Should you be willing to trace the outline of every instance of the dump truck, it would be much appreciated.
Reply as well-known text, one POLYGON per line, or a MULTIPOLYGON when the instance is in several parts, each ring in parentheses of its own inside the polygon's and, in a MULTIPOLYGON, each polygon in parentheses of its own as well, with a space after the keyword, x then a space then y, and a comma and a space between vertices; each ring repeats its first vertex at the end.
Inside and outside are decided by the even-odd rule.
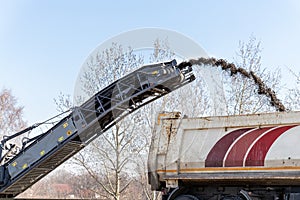
POLYGON ((220 116, 193 118, 182 116, 180 112, 172 112, 168 113, 161 113, 158 117, 152 137, 148 160, 148 175, 152 190, 163 191, 162 200, 168 200, 276 200, 300 199, 300 112, 283 112, 255 114, 232 116, 220 116))

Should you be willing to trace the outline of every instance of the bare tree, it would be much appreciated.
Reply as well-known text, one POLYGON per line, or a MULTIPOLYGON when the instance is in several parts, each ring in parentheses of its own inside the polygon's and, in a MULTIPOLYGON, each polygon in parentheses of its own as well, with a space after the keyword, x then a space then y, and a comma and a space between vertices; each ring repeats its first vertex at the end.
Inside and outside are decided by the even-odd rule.
POLYGON ((55 173, 52 173, 35 184, 17 197, 22 198, 44 198, 67 199, 74 198, 91 199, 96 199, 96 193, 92 190, 96 184, 89 176, 86 172, 82 173, 68 171, 60 168, 61 169, 57 169, 55 173), (69 177, 67 178, 61 178, 63 177, 69 177))
POLYGON ((133 164, 136 159, 136 157, 145 146, 143 141, 138 134, 133 134, 135 127, 138 122, 134 120, 134 116, 128 120, 123 120, 112 128, 111 131, 106 132, 103 136, 98 139, 89 146, 87 150, 74 157, 75 163, 86 170, 90 176, 101 188, 95 188, 95 192, 100 196, 110 199, 109 197, 118 200, 132 182, 135 175, 132 171, 133 164))
POLYGON ((299 110, 300 108, 300 103, 299 105, 300 99, 300 73, 296 74, 295 72, 291 71, 290 71, 295 79, 295 83, 292 88, 288 88, 286 97, 285 98, 285 102, 289 110, 299 110))
MULTIPOLYGON (((133 70, 136 69, 143 64, 143 57, 136 55, 130 47, 123 47, 113 42, 111 47, 102 52, 98 52, 97 55, 91 57, 87 63, 87 69, 80 78, 81 83, 84 94, 80 94, 89 98, 89 97, 96 93, 109 84, 123 76, 133 70)), ((76 97, 81 100, 82 97, 76 97)))
MULTIPOLYGON (((20 130, 25 128, 26 124, 26 123, 23 119, 23 107, 18 105, 17 104, 17 98, 12 95, 11 91, 7 89, 3 89, 0 93, 0 136, 2 137, 12 135, 20 130)), ((8 160, 13 156, 19 152, 21 144, 20 140, 15 138, 5 144, 1 144, 1 148, 2 148, 0 155, 2 164, 8 160)))
POLYGON ((17 104, 17 98, 12 95, 11 91, 7 89, 3 89, 0 93, 0 135, 10 135, 20 130, 26 126, 26 122, 23 119, 23 107, 18 105, 17 104))
MULTIPOLYGON (((271 105, 269 100, 266 96, 258 94, 258 89, 253 80, 245 78, 240 74, 232 75, 227 72, 223 72, 223 83, 225 90, 226 101, 227 109, 228 114, 242 114, 262 112, 271 111, 276 111, 271 105)), ((259 77, 271 88, 277 93, 278 93, 280 89, 280 85, 281 75, 278 69, 273 72, 268 71, 264 68, 261 67, 261 43, 255 39, 252 35, 247 43, 240 41, 235 65, 243 68, 249 72, 252 71, 259 77)))

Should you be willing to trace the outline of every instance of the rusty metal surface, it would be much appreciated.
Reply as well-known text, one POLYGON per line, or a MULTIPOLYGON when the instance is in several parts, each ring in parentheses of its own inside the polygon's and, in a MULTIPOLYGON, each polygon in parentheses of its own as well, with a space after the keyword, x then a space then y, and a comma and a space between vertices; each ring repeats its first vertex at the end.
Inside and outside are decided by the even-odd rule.
POLYGON ((300 124, 300 112, 287 112, 281 113, 277 112, 275 113, 253 114, 244 115, 228 116, 205 117, 197 118, 190 118, 182 119, 182 129, 196 129, 200 130, 202 129, 223 128, 223 129, 230 128, 246 127, 253 126, 261 127, 264 126, 283 125, 296 124, 300 124))
POLYGON ((209 173, 185 174, 171 175, 162 177, 162 179, 169 180, 180 180, 184 182, 198 184, 202 185, 209 184, 216 184, 239 185, 243 184, 250 185, 300 185, 300 172, 278 172, 274 173, 256 172, 231 172, 229 173, 209 173))

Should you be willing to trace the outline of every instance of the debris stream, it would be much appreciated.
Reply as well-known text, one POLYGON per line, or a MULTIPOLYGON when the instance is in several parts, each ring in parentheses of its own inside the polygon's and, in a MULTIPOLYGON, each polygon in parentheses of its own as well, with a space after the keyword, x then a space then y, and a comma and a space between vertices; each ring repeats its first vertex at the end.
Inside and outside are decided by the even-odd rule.
POLYGON ((182 62, 178 65, 179 69, 187 66, 200 65, 209 65, 217 67, 221 67, 221 69, 225 71, 229 71, 231 76, 238 74, 238 73, 245 77, 249 79, 252 79, 254 82, 258 87, 258 94, 267 96, 270 100, 270 104, 275 107, 277 111, 282 112, 286 111, 285 107, 277 97, 274 91, 264 83, 262 79, 259 77, 252 71, 249 72, 243 68, 239 67, 236 67, 235 64, 227 62, 227 61, 223 59, 210 58, 206 58, 200 57, 202 58, 195 59, 191 59, 187 61, 182 62))

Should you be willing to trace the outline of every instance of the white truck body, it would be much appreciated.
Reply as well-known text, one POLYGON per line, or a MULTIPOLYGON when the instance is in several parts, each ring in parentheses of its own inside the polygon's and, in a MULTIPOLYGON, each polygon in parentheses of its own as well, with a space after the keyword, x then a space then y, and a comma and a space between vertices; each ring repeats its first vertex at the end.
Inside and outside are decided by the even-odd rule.
POLYGON ((229 195, 235 198, 248 199, 287 199, 292 198, 300 199, 300 170, 300 112, 271 113, 247 115, 214 117, 192 118, 181 117, 178 113, 163 113, 159 115, 153 135, 148 160, 149 182, 154 190, 162 190, 167 191, 164 199, 223 199, 229 195), (271 193, 268 188, 275 188, 271 193))

